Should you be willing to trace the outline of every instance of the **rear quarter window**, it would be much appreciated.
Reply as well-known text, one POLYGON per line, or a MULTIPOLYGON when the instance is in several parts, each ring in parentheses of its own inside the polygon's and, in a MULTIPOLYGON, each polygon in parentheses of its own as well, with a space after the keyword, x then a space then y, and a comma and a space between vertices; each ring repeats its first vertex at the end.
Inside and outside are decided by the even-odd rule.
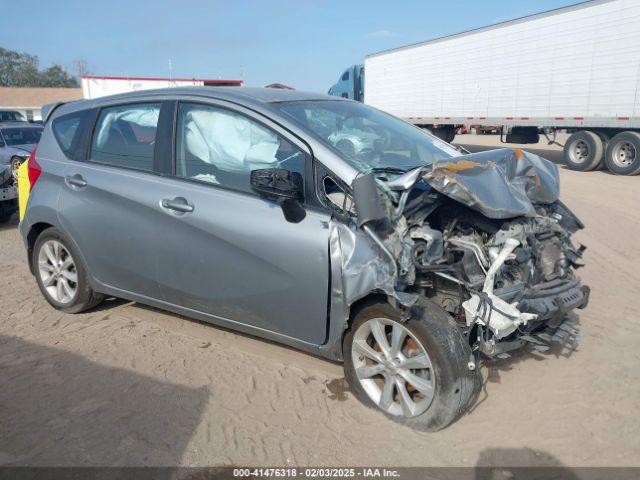
POLYGON ((86 151, 87 139, 91 121, 95 114, 95 110, 84 110, 55 118, 52 123, 52 129, 57 142, 61 149, 68 158, 73 160, 80 161, 84 160, 84 156, 86 151))

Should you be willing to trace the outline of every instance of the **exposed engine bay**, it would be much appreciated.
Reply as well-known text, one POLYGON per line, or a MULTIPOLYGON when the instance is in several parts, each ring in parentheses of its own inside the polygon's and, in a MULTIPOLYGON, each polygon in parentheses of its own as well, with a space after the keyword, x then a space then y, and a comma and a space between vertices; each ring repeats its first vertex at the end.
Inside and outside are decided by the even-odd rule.
POLYGON ((575 274, 585 247, 574 245, 571 235, 584 226, 558 198, 559 194, 557 167, 544 159, 518 150, 505 149, 461 157, 413 171, 396 178, 378 178, 376 182, 386 193, 385 205, 387 222, 373 221, 375 206, 362 207, 357 191, 359 187, 354 187, 360 225, 394 263, 394 298, 406 308, 420 296, 431 299, 451 315, 468 339, 473 350, 488 356, 499 355, 528 344, 541 349, 548 348, 552 339, 574 337, 577 333, 566 316, 567 311, 587 306, 589 291, 575 274))

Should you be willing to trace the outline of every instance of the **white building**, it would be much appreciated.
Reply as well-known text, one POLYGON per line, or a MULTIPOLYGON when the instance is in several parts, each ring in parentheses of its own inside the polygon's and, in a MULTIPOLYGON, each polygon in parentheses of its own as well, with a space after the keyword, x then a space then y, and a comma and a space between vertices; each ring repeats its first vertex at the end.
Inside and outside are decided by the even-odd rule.
POLYGON ((82 89, 83 95, 85 99, 91 99, 111 95, 133 91, 174 87, 191 86, 242 86, 243 81, 239 80, 184 78, 139 77, 103 76, 86 75, 81 77, 82 89))

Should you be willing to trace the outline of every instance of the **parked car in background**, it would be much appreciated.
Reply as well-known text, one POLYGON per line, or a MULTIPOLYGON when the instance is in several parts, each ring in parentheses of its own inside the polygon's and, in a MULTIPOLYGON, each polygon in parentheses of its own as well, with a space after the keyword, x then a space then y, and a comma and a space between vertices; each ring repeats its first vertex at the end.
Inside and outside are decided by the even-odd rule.
POLYGON ((11 218, 18 208, 17 197, 17 193, 10 166, 0 164, 0 224, 7 222, 11 218))
POLYGON ((354 394, 364 403, 409 426, 429 430, 443 429, 470 408, 479 382, 478 362, 529 345, 544 349, 574 332, 565 313, 586 306, 589 292, 575 273, 583 249, 572 244, 571 235, 583 225, 559 200, 558 167, 537 156, 509 148, 465 156, 432 135, 390 115, 354 101, 284 89, 185 88, 137 92, 46 108, 43 138, 27 163, 30 195, 20 228, 28 254, 29 266, 46 300, 55 308, 73 314, 96 306, 107 296, 125 298, 282 343, 344 363, 345 375, 354 394))
POLYGON ((0 124, 0 165, 10 165, 14 180, 17 180, 17 173, 20 166, 29 156, 40 139, 43 129, 42 125, 32 124, 26 123, 10 123, 0 124))
POLYGON ((0 123, 11 122, 27 122, 24 116, 20 111, 13 110, 0 109, 0 123))

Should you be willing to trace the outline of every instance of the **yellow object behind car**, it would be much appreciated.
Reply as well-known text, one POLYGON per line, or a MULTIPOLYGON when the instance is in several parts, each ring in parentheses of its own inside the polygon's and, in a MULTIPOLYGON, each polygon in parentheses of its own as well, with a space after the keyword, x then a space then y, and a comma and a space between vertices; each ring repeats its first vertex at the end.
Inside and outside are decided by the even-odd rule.
POLYGON ((19 218, 21 222, 26 211, 27 203, 29 198, 30 190, 30 182, 28 172, 28 162, 24 161, 18 170, 18 192, 19 214, 19 218))

